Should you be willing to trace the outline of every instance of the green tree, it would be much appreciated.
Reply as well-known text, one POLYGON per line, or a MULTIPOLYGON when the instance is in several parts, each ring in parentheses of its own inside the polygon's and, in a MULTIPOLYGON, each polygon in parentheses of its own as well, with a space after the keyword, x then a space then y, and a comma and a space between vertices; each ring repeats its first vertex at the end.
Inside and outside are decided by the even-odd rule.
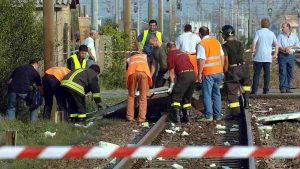
POLYGON ((4 101, 6 81, 7 81, 13 69, 23 64, 28 63, 30 59, 35 58, 43 58, 43 32, 41 19, 37 17, 36 10, 36 0, 0 0, 0 23, 1 27, 0 36, 0 77, 1 101, 3 106, 4 101))
POLYGON ((100 26, 100 31, 101 35, 107 35, 108 38, 106 42, 104 52, 105 52, 104 61, 104 69, 101 78, 102 85, 103 87, 108 89, 117 88, 125 88, 126 84, 126 77, 125 60, 126 56, 124 52, 112 52, 115 51, 127 51, 128 49, 128 43, 129 39, 127 34, 118 30, 118 25, 111 20, 110 21, 109 19, 105 21, 105 25, 101 27, 100 26))

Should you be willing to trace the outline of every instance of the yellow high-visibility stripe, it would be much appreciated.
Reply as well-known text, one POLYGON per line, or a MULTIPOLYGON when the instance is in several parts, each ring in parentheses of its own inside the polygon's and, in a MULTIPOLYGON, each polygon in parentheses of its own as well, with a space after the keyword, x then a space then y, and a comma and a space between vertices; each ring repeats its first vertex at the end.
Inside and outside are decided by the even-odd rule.
POLYGON ((183 108, 187 108, 192 106, 190 103, 189 104, 185 104, 184 103, 183 108))
POLYGON ((70 114, 70 117, 78 117, 78 114, 70 114))
POLYGON ((182 105, 178 102, 174 102, 170 105, 173 106, 180 106, 182 105))
POLYGON ((235 108, 240 107, 240 106, 239 102, 233 102, 235 103, 230 103, 229 106, 231 108, 235 108))
POLYGON ((80 85, 74 82, 68 80, 64 80, 61 82, 61 86, 67 86, 83 95, 85 95, 85 93, 84 88, 80 85))
POLYGON ((97 98, 101 97, 100 93, 93 93, 92 96, 93 94, 93 98, 97 98))
POLYGON ((243 86, 243 90, 246 91, 251 91, 251 86, 243 86))
POLYGON ((80 114, 79 113, 78 118, 86 118, 86 114, 80 114))

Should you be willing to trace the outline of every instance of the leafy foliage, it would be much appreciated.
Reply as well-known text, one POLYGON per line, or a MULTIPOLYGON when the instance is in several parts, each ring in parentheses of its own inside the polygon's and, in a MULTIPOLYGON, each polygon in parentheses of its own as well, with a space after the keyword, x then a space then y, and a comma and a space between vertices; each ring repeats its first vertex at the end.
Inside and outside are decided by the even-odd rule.
MULTIPOLYGON (((10 1, 12 0, 0 0, 0 23, 1 27, 0 36, 0 85, 1 92, 0 94, 2 98, 4 97, 5 91, 5 82, 7 81, 12 70, 20 65, 28 63, 30 59, 35 58, 42 58, 43 48, 43 34, 42 23, 37 16, 35 12, 36 10, 36 0, 28 0, 24 1, 18 0, 10 1)), ((2 103, 4 99, 1 99, 2 103)))
POLYGON ((129 39, 128 34, 119 31, 118 29, 118 25, 111 20, 106 20, 105 25, 101 27, 100 28, 101 35, 105 35, 107 36, 105 42, 105 52, 104 63, 105 63, 101 81, 103 87, 107 89, 118 88, 125 88, 126 82, 126 77, 125 60, 126 56, 125 53, 121 52, 112 52, 115 51, 127 51, 128 49, 128 43, 129 39))

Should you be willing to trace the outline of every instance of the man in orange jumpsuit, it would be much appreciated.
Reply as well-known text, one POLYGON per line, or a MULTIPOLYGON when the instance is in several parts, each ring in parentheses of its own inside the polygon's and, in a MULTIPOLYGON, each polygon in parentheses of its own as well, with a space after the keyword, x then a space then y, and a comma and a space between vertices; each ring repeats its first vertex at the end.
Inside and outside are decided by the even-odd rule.
POLYGON ((146 118, 147 104, 147 93, 149 88, 152 84, 152 80, 149 67, 148 68, 147 56, 146 54, 134 53, 132 54, 131 54, 130 58, 127 59, 128 67, 126 74, 126 81, 128 92, 129 90, 128 97, 127 113, 126 117, 128 121, 134 121, 134 101, 135 91, 138 83, 139 95, 139 111, 138 122, 143 123, 141 122, 145 122, 146 118))

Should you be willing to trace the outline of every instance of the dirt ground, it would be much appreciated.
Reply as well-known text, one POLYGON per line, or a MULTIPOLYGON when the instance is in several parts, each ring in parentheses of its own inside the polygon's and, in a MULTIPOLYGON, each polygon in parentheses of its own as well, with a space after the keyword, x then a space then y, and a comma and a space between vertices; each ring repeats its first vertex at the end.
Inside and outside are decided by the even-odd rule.
MULTIPOLYGON (((255 122, 255 117, 275 114, 279 114, 293 112, 299 112, 300 108, 300 99, 274 99, 270 100, 264 99, 251 99, 252 106, 251 110, 252 116, 252 124, 254 135, 255 145, 278 146, 300 146, 300 138, 299 140, 300 132, 300 122, 284 122, 276 123, 271 125, 272 129, 270 130, 262 130, 258 129, 259 124, 255 122), (269 108, 272 108, 272 111, 266 112, 256 112, 262 110, 269 110, 269 108)), ((271 159, 268 158, 264 159, 257 159, 257 169, 272 169, 276 168, 285 169, 296 169, 300 168, 300 159, 271 159)))

